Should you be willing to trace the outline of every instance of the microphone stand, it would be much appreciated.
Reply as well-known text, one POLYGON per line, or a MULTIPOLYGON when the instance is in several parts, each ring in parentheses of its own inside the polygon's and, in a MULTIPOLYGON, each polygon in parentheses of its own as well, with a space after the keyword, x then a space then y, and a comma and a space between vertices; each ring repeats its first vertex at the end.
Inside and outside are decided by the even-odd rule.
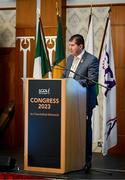
MULTIPOLYGON (((72 70, 58 64, 55 64, 55 65, 60 67, 60 70, 66 70, 71 72, 80 77, 92 82, 102 87, 108 89, 106 90, 110 90, 110 88, 103 85, 104 84, 99 83, 96 81, 92 80, 88 77, 83 75, 81 75, 73 71, 72 70)), ((53 68, 53 66, 50 67, 53 68)), ((59 68, 58 67, 58 69, 59 69, 59 68)))

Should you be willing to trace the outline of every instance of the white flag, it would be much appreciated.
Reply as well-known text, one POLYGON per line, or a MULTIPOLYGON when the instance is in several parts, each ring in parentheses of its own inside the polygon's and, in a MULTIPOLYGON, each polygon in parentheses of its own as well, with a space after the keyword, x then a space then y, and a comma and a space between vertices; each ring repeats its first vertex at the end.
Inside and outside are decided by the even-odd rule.
POLYGON ((102 137, 103 137, 102 151, 103 155, 105 155, 107 154, 109 149, 117 144, 117 130, 116 111, 116 82, 115 75, 114 60, 112 43, 111 30, 111 24, 109 19, 108 23, 107 30, 105 37, 104 44, 103 48, 104 47, 103 53, 100 61, 99 74, 99 82, 104 85, 109 89, 102 88, 103 100, 103 133, 102 137))
MULTIPOLYGON (((92 145, 93 153, 97 148, 98 142, 100 139, 100 130, 99 115, 99 109, 98 105, 93 109, 92 122, 92 131, 93 131, 92 135, 93 133, 92 137, 93 135, 92 139, 93 139, 92 145)), ((94 55, 94 32, 93 21, 93 17, 91 14, 91 19, 88 32, 85 44, 85 48, 88 53, 89 51, 89 53, 94 55)))
POLYGON ((85 44, 85 47, 86 51, 90 53, 90 54, 94 54, 94 38, 93 33, 94 35, 93 24, 93 16, 91 16, 91 19, 88 32, 85 44))

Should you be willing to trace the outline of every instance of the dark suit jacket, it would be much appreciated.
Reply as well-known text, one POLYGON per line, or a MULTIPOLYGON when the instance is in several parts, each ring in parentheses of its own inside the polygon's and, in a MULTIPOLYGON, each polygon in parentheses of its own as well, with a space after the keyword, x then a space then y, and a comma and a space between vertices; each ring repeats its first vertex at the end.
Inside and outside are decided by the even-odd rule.
MULTIPOLYGON (((87 87, 87 110, 92 109, 96 106, 97 102, 96 93, 96 87, 95 83, 91 81, 92 80, 96 81, 97 83, 98 79, 99 65, 99 61, 96 57, 85 51, 81 60, 76 70, 76 73, 78 74, 74 74, 74 79, 78 81, 83 87, 87 87), (84 76, 88 77, 90 80, 87 80, 84 76)), ((62 76, 64 78, 68 78, 68 76, 70 72, 70 70, 73 60, 74 57, 71 55, 67 58, 67 62, 66 67, 62 76)))

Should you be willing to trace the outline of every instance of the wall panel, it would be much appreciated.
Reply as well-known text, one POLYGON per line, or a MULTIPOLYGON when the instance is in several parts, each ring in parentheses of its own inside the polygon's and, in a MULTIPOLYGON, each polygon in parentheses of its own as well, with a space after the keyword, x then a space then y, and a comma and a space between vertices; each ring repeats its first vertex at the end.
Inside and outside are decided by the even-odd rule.
POLYGON ((123 6, 113 6, 112 9, 111 14, 112 32, 113 45, 114 51, 115 63, 116 71, 117 89, 117 115, 118 133, 118 145, 112 149, 111 153, 120 154, 125 154, 125 140, 124 142, 125 136, 125 119, 124 121, 125 113, 125 98, 124 94, 125 80, 125 74, 124 76, 125 68, 125 42, 124 44, 125 36, 125 5, 121 5, 123 6))
MULTIPOLYGON (((0 88, 0 109, 1 109, 6 106, 10 99, 13 99, 15 103, 16 107, 14 118, 12 119, 11 123, 5 131, 2 136, 0 140, 0 145, 3 147, 23 147, 23 131, 24 127, 23 110, 23 83, 21 77, 22 79, 23 73, 23 53, 20 49, 20 43, 18 39, 16 42, 16 47, 12 49, 0 49, 0 83, 2 84, 2 88, 0 88)), ((16 36, 35 36, 36 32, 36 1, 34 0, 17 0, 16 3, 16 36)), ((45 35, 56 35, 57 31, 56 5, 56 0, 51 0, 43 1, 41 0, 41 13, 45 35)), ((27 77, 32 77, 35 51, 35 47, 36 43, 35 40, 31 40, 31 48, 30 52, 27 53, 27 77)), ((60 0, 58 1, 59 9, 61 10, 63 4, 66 4, 60 0)), ((64 16, 62 20, 65 20, 64 16)))

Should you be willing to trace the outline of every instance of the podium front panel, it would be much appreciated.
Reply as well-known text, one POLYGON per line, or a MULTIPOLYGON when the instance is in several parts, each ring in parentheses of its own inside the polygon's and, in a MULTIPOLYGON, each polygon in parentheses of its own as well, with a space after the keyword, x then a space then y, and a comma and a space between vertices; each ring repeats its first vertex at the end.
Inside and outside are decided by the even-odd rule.
POLYGON ((38 167, 53 168, 60 168, 60 161, 61 135, 61 81, 59 80, 54 81, 48 80, 29 80, 28 83, 28 166, 38 167))
POLYGON ((86 89, 81 86, 78 82, 71 78, 69 79, 35 79, 27 78, 25 81, 25 86, 26 88, 24 109, 25 117, 24 152, 24 169, 30 171, 35 171, 53 173, 62 173, 82 169, 84 165, 85 161, 85 138, 86 130, 85 132, 86 123, 86 89))

